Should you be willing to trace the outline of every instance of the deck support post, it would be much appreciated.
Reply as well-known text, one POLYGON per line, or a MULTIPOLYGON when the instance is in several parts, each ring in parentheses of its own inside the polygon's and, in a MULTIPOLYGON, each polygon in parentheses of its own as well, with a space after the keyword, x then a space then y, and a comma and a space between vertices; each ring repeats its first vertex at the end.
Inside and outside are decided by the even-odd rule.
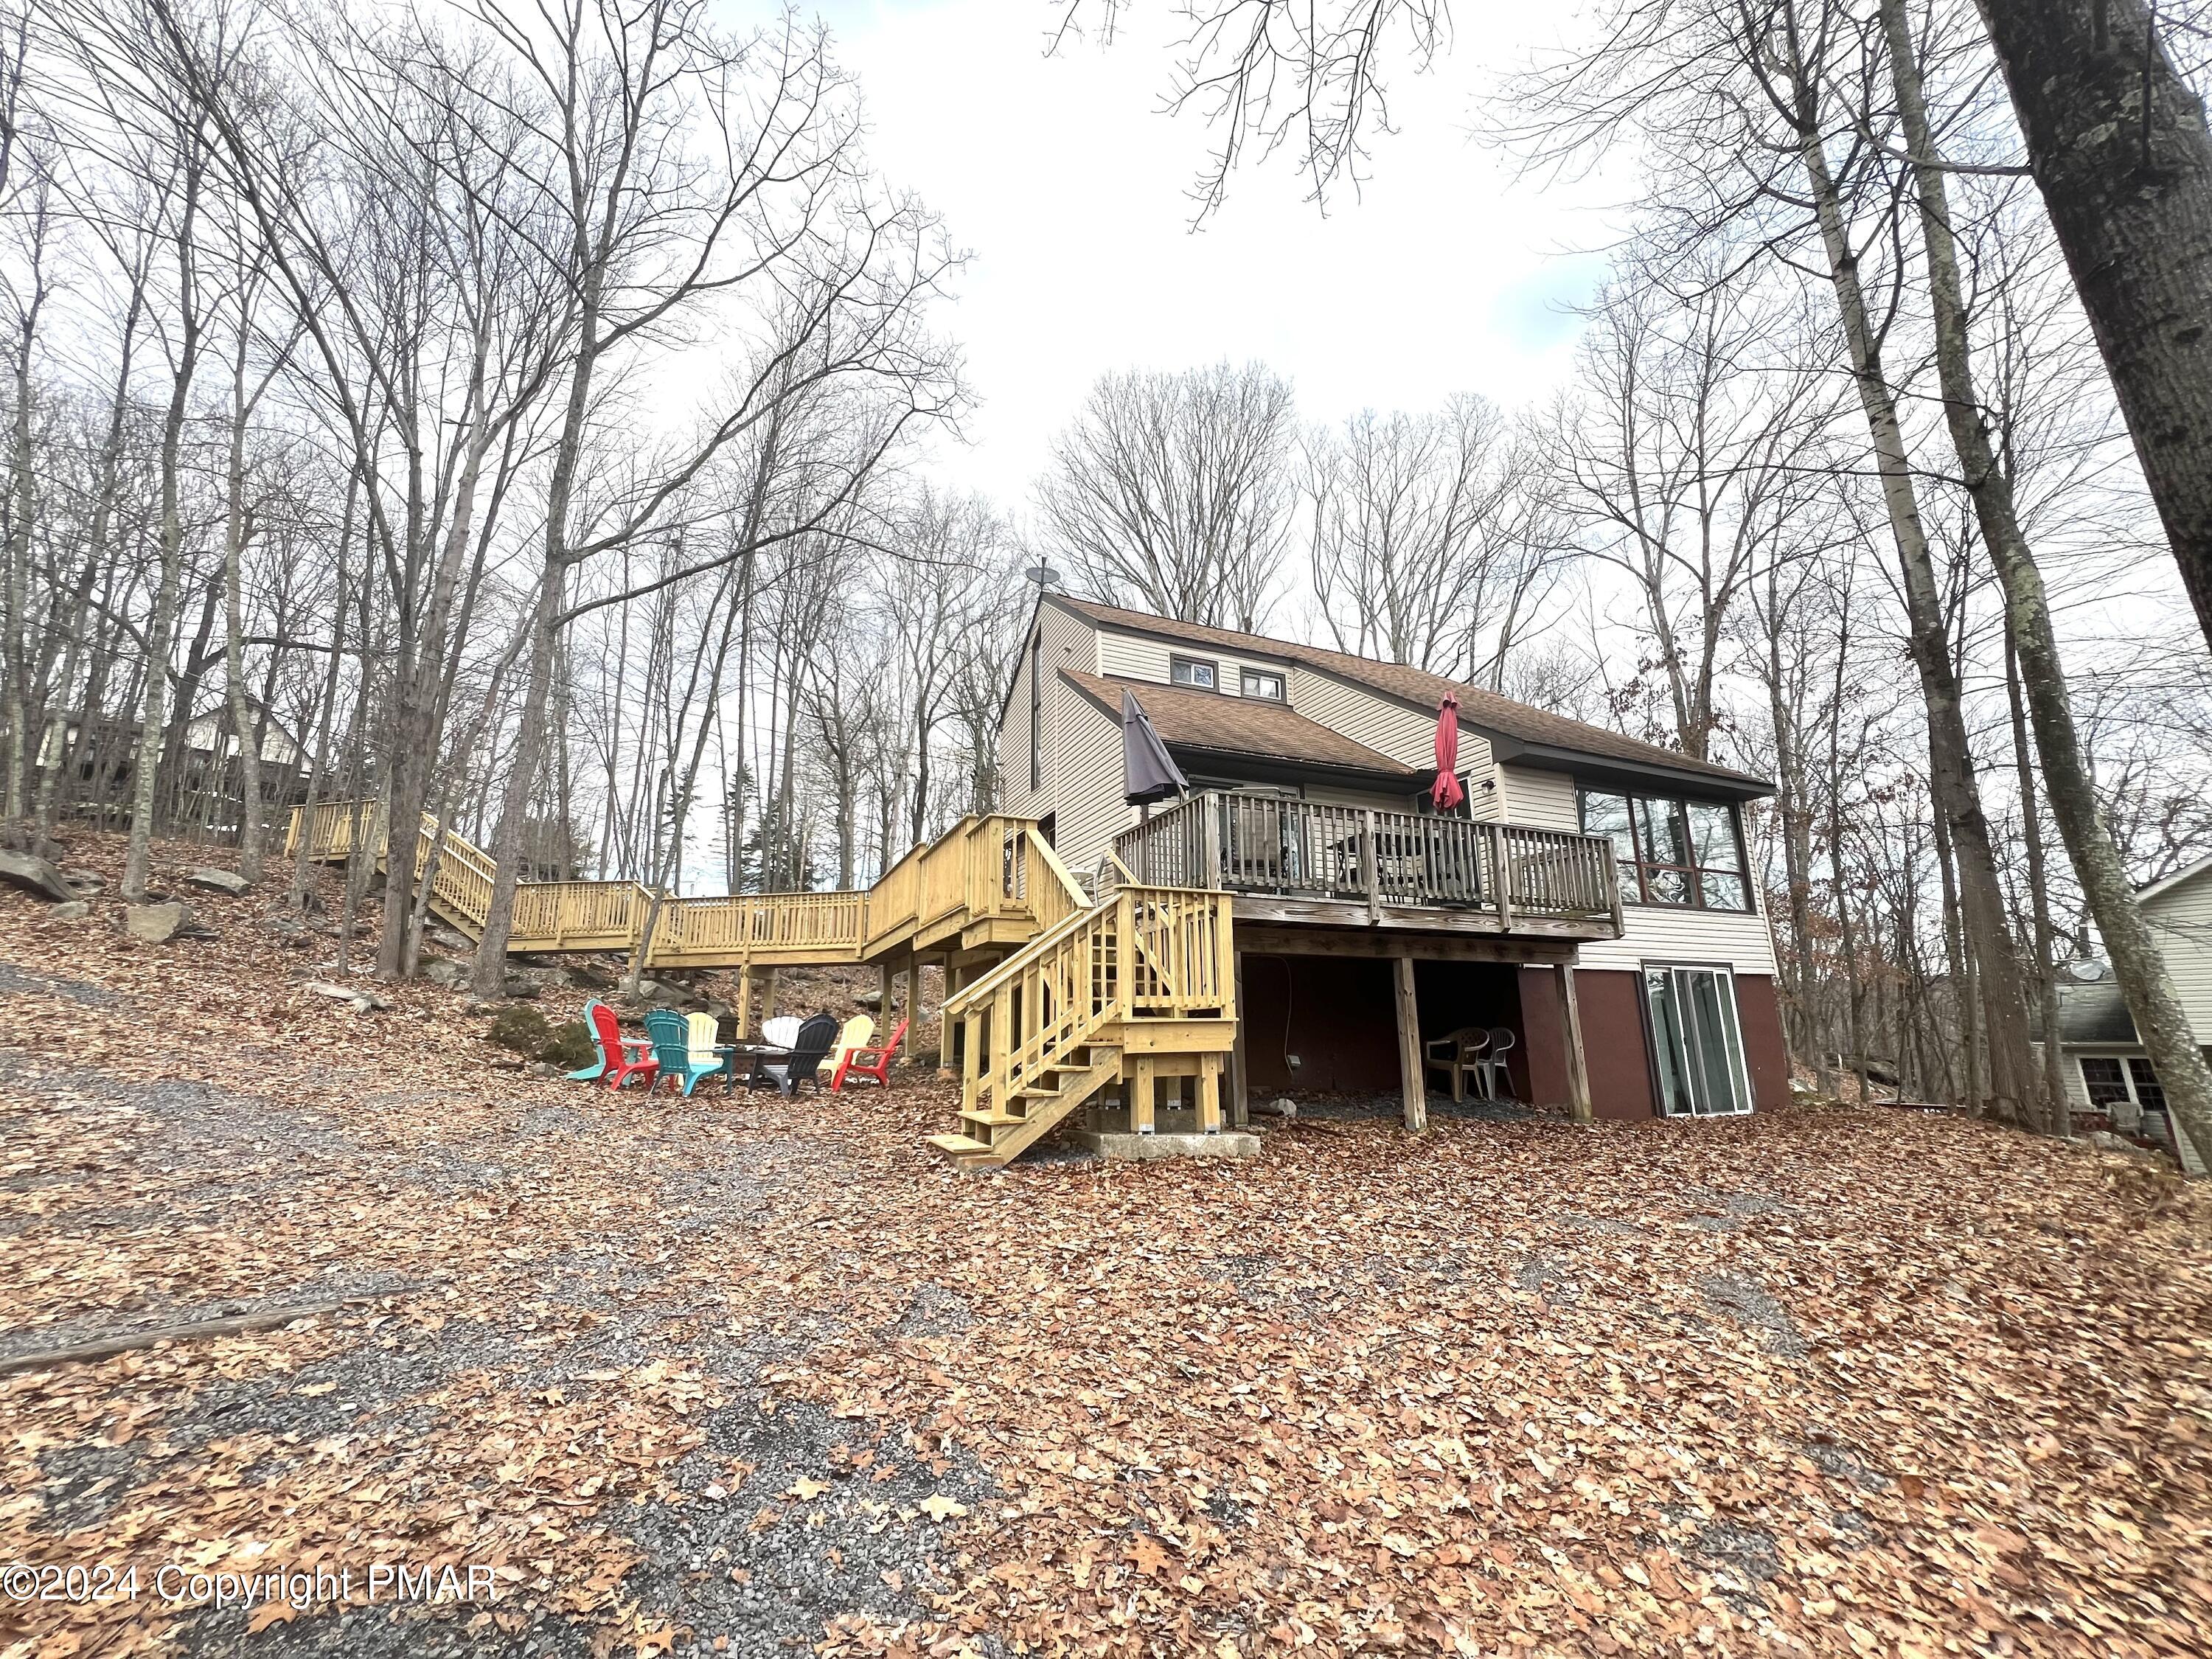
POLYGON ((1593 1121, 1593 1110, 1575 980, 1575 969, 1571 963, 1563 963, 1554 964, 1554 974, 1560 1000, 1566 1054, 1571 1113, 1574 1122, 1588 1124, 1593 1121))
POLYGON ((1410 954, 1394 957, 1396 1019, 1401 1073, 1405 1128, 1413 1133, 1426 1130, 1425 1089, 1414 963, 1410 954))
POLYGON ((767 1022, 775 1017, 779 983, 779 969, 774 966, 768 968, 763 996, 761 1018, 763 1031, 767 1022))
POLYGON ((1139 1055, 1132 1062, 1129 1085, 1129 1116, 1131 1131, 1140 1135, 1152 1135, 1155 1129, 1156 1090, 1155 1062, 1151 1055, 1139 1055))
POLYGON ((1223 1127, 1221 1094, 1222 1056, 1217 1053, 1208 1053, 1200 1056, 1200 1069, 1196 1081, 1194 1103, 1197 1129, 1201 1134, 1219 1133, 1223 1127))
POLYGON ((734 1015, 736 1029, 734 1041, 741 1043, 748 1041, 753 982, 753 971, 749 961, 740 964, 738 970, 738 995, 734 1015))
MULTIPOLYGON (((941 1006, 939 1018, 939 1075, 957 1075, 963 1061, 967 1021, 955 1022, 941 1006)), ((948 961, 945 969, 945 1004, 949 1005, 972 975, 970 971, 948 961)))
POLYGON ((1249 1078, 1243 994, 1243 952, 1234 952, 1234 983, 1236 1000, 1235 1040, 1231 1057, 1229 1109, 1231 1125, 1238 1130, 1245 1129, 1249 1123, 1249 1078))

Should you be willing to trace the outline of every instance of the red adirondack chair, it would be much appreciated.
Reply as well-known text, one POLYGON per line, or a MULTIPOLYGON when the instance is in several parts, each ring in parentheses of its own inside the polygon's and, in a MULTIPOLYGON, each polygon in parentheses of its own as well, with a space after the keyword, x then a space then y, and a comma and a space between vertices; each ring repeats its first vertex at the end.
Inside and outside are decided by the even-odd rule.
POLYGON ((908 1021, 901 1020, 887 1041, 880 1047, 848 1050, 837 1066, 831 1081, 831 1092, 839 1092, 848 1078, 871 1079, 880 1085, 888 1087, 888 1069, 908 1029, 908 1021))
POLYGON ((635 1077, 645 1079, 649 1091, 659 1068, 649 1039, 625 1036, 621 1033, 616 1014, 604 1004, 593 1002, 590 1011, 595 1034, 606 1060, 605 1074, 611 1089, 619 1089, 635 1077), (632 1056, 641 1052, 641 1057, 632 1056))

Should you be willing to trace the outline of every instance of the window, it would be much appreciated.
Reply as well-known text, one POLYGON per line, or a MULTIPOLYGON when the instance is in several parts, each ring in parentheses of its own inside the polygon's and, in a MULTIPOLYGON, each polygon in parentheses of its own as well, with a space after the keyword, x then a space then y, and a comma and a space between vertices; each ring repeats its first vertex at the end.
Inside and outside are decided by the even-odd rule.
POLYGON ((1246 668, 1241 671, 1240 689, 1242 696, 1281 702, 1285 700, 1285 679, 1282 675, 1246 668))
POLYGON ((2130 1098, 2124 1071, 2119 1059, 2102 1056, 2082 1056, 2079 1062, 2088 1102, 2094 1109, 2108 1111, 2113 1108, 2129 1105, 2130 1098))
POLYGON ((1170 658, 1170 680, 1174 684, 1198 689, 1216 690, 1218 685, 1216 665, 1212 661, 1177 656, 1170 658))
POLYGON ((1735 806, 1727 804, 1637 796, 1581 791, 1582 824, 1586 834, 1610 836, 1613 842, 1623 902, 1739 912, 1750 910, 1750 896, 1735 806))
POLYGON ((1029 712, 1030 720, 1030 788, 1034 792, 1042 787, 1042 627, 1034 633, 1030 646, 1029 712))
POLYGON ((2166 1099, 2150 1061, 2147 1058, 2131 1057, 2128 1061, 2128 1069, 2137 1102, 2142 1111, 2166 1111, 2166 1099))

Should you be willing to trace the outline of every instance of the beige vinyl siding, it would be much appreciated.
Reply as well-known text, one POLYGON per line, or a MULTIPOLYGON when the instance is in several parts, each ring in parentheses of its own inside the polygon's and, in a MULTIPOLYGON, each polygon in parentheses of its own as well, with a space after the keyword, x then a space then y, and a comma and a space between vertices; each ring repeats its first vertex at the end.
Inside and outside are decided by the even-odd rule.
MULTIPOLYGON (((1413 768, 1434 768, 1436 717, 1301 664, 1293 672, 1290 690, 1291 705, 1297 712, 1403 764, 1413 768)), ((1462 769, 1478 762, 1486 770, 1488 765, 1487 744, 1463 736, 1462 755, 1462 769)))
POLYGON ((2212 1047, 2212 870, 2206 870, 2154 897, 2143 908, 2151 926, 2198 1044, 2212 1047))
POLYGON ((1539 828, 1579 832, 1581 828, 1577 785, 1571 777, 1565 773, 1515 766, 1509 763, 1498 768, 1502 810, 1498 814, 1504 821, 1539 828))
POLYGON ((1049 783, 1053 786, 1055 851, 1078 877, 1087 878, 1114 838, 1137 814, 1122 799, 1121 732, 1118 720, 1100 708, 1088 696, 1063 679, 1055 678, 1047 714, 1059 737, 1049 783))
MULTIPOLYGON (((1580 948, 1578 964, 1590 968, 1633 969, 1644 962, 1721 963, 1744 973, 1774 975, 1776 968, 1771 929, 1765 915, 1708 911, 1668 906, 1624 904, 1622 939, 1584 943, 1580 948)), ((1759 902, 1753 883, 1753 904, 1759 902)))
POLYGON ((1000 762, 1004 809, 1020 817, 1041 817, 1054 810, 1056 796, 1056 749, 1064 736, 1054 716, 1055 697, 1069 690, 1056 672, 1062 667, 1096 672, 1095 631, 1080 617, 1048 604, 1037 612, 1037 627, 1042 635, 1041 657, 1044 679, 1043 723, 1040 790, 1030 789, 1030 670, 1031 655, 1025 640, 1000 733, 1000 762))
POLYGON ((1291 665, 1282 659, 1226 652, 1207 645, 1182 643, 1101 629, 1095 634, 1098 674, 1166 684, 1171 683, 1171 658, 1182 657, 1214 664, 1218 693, 1230 696, 1240 695, 1241 671, 1247 666, 1285 678, 1286 694, 1296 699, 1290 690, 1291 665))

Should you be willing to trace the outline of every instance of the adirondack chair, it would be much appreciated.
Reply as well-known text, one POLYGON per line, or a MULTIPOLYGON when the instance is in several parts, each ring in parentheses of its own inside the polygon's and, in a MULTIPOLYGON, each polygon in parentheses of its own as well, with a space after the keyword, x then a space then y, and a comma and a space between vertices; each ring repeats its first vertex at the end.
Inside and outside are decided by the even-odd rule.
POLYGON ((888 1087, 888 1070, 907 1031, 908 1022, 902 1019, 881 1048, 857 1049, 846 1054, 835 1071, 830 1085, 833 1093, 841 1091, 845 1083, 850 1079, 871 1079, 881 1086, 888 1087))
POLYGON ((650 1089, 659 1070, 659 1060, 652 1055, 650 1040, 623 1036, 613 1010, 596 1000, 586 1006, 586 1024, 601 1059, 599 1075, 605 1075, 610 1088, 620 1089, 634 1078, 643 1079, 650 1089))
POLYGON ((748 1089, 774 1088, 787 1095, 794 1095, 800 1082, 818 1082, 817 1070, 838 1036, 838 1022, 826 1012, 814 1015, 801 1024, 791 1048, 773 1060, 765 1053, 757 1056, 752 1073, 744 1080, 748 1089))
POLYGON ((762 1040, 767 1046, 778 1049, 788 1050, 794 1046, 803 1021, 797 1016, 784 1016, 765 1021, 762 1028, 762 1040))
POLYGON ((845 1021, 830 1053, 823 1062, 834 1074, 851 1053, 864 1048, 873 1036, 873 1021, 870 1016, 860 1014, 845 1021))
POLYGON ((702 1065, 692 1054, 690 1030, 684 1017, 672 1010, 657 1008, 647 1012, 647 1022, 659 1067, 655 1089, 664 1083, 672 1087, 680 1086, 682 1093, 689 1097, 699 1079, 723 1070, 720 1059, 710 1053, 702 1065))

